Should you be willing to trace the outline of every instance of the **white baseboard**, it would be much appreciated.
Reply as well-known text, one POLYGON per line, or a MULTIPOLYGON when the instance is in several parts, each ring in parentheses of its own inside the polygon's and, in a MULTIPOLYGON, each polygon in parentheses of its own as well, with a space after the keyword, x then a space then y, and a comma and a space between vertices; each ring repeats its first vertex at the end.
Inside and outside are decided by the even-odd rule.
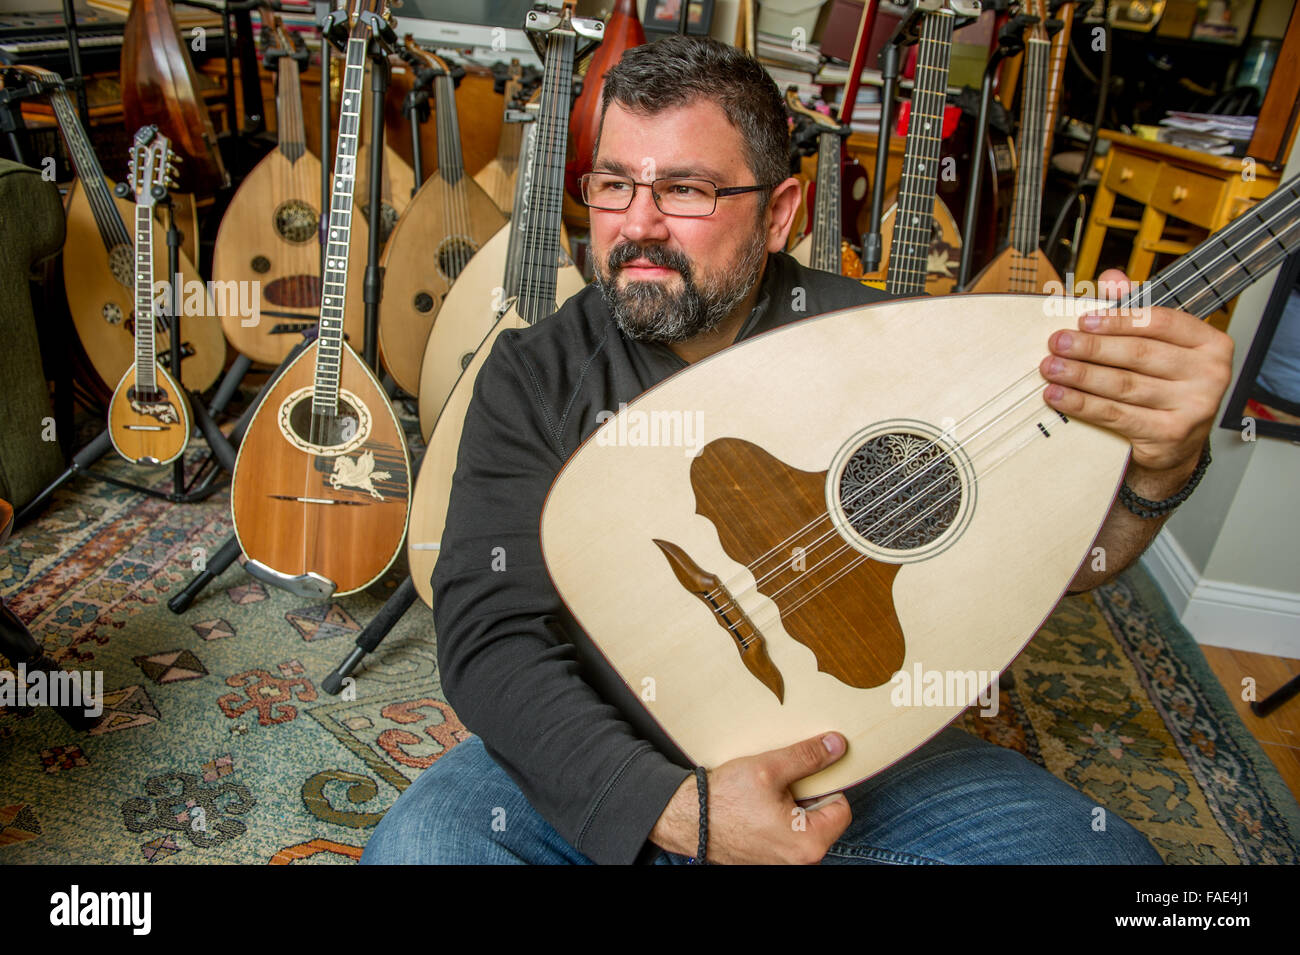
POLYGON ((1162 531, 1141 559, 1144 567, 1154 577, 1182 624, 1200 644, 1300 659, 1300 594, 1202 579, 1183 550, 1171 535, 1162 531))

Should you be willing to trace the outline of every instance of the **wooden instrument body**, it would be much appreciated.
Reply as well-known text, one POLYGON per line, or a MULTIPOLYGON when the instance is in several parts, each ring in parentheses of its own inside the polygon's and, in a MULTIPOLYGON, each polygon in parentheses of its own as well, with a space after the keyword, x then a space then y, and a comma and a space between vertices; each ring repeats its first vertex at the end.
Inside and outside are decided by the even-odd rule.
MULTIPOLYGON (((278 147, 262 159, 250 172, 233 197, 220 223, 213 254, 213 282, 257 283, 260 313, 257 325, 244 325, 244 316, 222 315, 222 326, 231 345, 254 361, 278 365, 301 339, 292 329, 316 324, 318 318, 321 276, 319 232, 321 163, 315 155, 306 150, 292 163, 278 147)), ((347 311, 346 333, 359 343, 365 318, 360 309, 347 311)), ((362 281, 365 261, 364 244, 360 256, 361 268, 349 275, 349 287, 362 281)), ((357 230, 364 242, 364 229, 357 230)))
MULTIPOLYGON (((504 302, 502 284, 508 250, 509 228, 507 224, 485 242, 447 292, 440 311, 442 318, 429 329, 421 351, 422 361, 418 381, 419 417, 422 434, 428 442, 443 406, 477 350, 493 330, 504 302)), ((557 272, 556 302, 561 304, 585 286, 582 276, 566 257, 557 272)), ((567 234, 561 230, 561 247, 567 247, 567 234)))
MULTIPOLYGON (((1026 256, 1011 245, 999 253, 972 282, 966 291, 978 294, 1010 293, 1027 294, 1048 294, 1048 283, 1055 283, 1056 289, 1063 289, 1060 277, 1042 249, 1036 249, 1032 255, 1026 256)), ((1073 290, 1065 290, 1057 294, 1068 294, 1073 290)))
POLYGON ((731 347, 673 376, 644 394, 595 432, 568 461, 549 494, 540 523, 541 545, 555 587, 579 623, 637 697, 651 677, 656 691, 645 707, 692 762, 710 767, 836 729, 848 737, 848 754, 834 766, 793 786, 796 797, 810 797, 845 788, 898 760, 950 723, 1023 647, 1060 600, 1105 518, 1126 465, 1129 444, 1112 432, 1060 417, 1040 396, 1045 384, 1037 369, 1052 330, 1073 326, 1087 301, 1020 296, 983 296, 894 302, 812 318, 731 347), (959 513, 934 540, 895 554, 864 553, 851 574, 865 612, 848 620, 832 597, 852 594, 823 576, 822 558, 859 545, 826 517, 846 458, 869 437, 889 432, 909 434, 944 450, 961 488, 959 513), (685 587, 662 544, 673 545, 728 588, 738 623, 762 632, 770 664, 783 680, 781 694, 697 595, 685 587), (623 440, 631 414, 644 422, 696 413, 695 445, 623 440), (886 671, 920 676, 916 668, 949 684, 960 674, 958 691, 929 705, 912 705, 886 671), (823 593, 798 607, 772 604, 773 581, 823 593), (833 641, 842 631, 857 629, 859 651, 833 641), (770 564, 735 553, 738 546, 763 555, 776 539, 770 564), (803 530, 809 505, 823 516, 810 535, 803 530), (762 569, 761 593, 747 564, 762 569))
POLYGON ((187 394, 163 367, 155 365, 155 394, 151 396, 136 396, 136 367, 132 362, 119 382, 109 405, 108 428, 113 448, 125 459, 134 464, 165 465, 182 455, 187 447, 191 429, 192 415, 187 394))
MULTIPOLYGON (((932 295, 946 295, 954 290, 960 266, 962 238, 959 233, 956 220, 940 196, 935 198, 932 233, 928 256, 925 290, 932 295)), ((877 272, 862 277, 868 279, 883 280, 887 278, 890 266, 896 216, 898 212, 897 195, 892 195, 885 201, 886 209, 881 226, 882 239, 881 266, 877 272)))
POLYGON ((451 489, 465 418, 478 374, 497 338, 507 329, 523 329, 528 325, 513 307, 493 327, 477 348, 450 393, 432 430, 416 482, 415 497, 408 534, 408 563, 411 577, 419 596, 428 606, 432 606, 431 576, 437 561, 438 550, 446 520, 451 489))
POLYGON ((130 132, 147 124, 156 124, 188 162, 179 183, 182 191, 209 195, 230 183, 221 157, 214 128, 205 104, 198 95, 195 73, 186 47, 180 39, 170 0, 134 0, 123 34, 122 61, 122 103, 126 127, 130 132))
POLYGON ((456 186, 449 184, 436 171, 425 181, 399 221, 384 250, 383 265, 385 270, 384 293, 379 326, 379 348, 385 365, 397 384, 410 394, 418 395, 421 384, 421 371, 426 343, 454 283, 468 270, 468 263, 457 269, 456 252, 475 254, 497 233, 503 231, 506 220, 488 194, 471 178, 463 175, 456 186), (462 190, 469 221, 450 226, 448 212, 453 190, 462 190))
MULTIPOLYGON (((81 343, 96 372, 106 384, 118 382, 134 361, 134 293, 132 281, 133 251, 128 243, 106 251, 85 188, 77 180, 70 191, 67 208, 67 233, 62 261, 68 305, 81 343)), ((226 347, 220 323, 215 320, 215 306, 204 287, 203 301, 207 309, 204 315, 181 314, 183 356, 181 378, 186 388, 202 391, 214 383, 225 367, 226 347)), ((166 229, 155 219, 153 230, 153 248, 161 251, 154 275, 160 281, 166 270, 166 229)), ((178 261, 183 284, 182 303, 186 302, 185 292, 202 279, 182 248, 178 261)), ((170 346, 169 325, 161 323, 155 335, 157 354, 166 361, 170 346)), ((133 221, 135 205, 128 200, 114 196, 117 213, 129 229, 133 221)))
MULTIPOLYGON (((507 218, 511 215, 517 171, 517 156, 505 158, 503 146, 503 155, 493 158, 480 170, 472 176, 475 183, 486 193, 503 216, 507 218)), ((506 127, 520 125, 516 123, 505 123, 503 127, 503 139, 507 137, 506 127)))
POLYGON ((315 572, 336 583, 335 597, 368 587, 386 571, 400 551, 410 504, 410 468, 404 434, 376 378, 345 342, 341 352, 339 393, 343 401, 361 411, 350 440, 336 447, 312 449, 301 440, 291 440, 290 409, 301 401, 310 409, 318 342, 311 343, 283 373, 259 405, 240 447, 232 479, 231 498, 233 519, 240 546, 248 558, 289 577, 315 572))

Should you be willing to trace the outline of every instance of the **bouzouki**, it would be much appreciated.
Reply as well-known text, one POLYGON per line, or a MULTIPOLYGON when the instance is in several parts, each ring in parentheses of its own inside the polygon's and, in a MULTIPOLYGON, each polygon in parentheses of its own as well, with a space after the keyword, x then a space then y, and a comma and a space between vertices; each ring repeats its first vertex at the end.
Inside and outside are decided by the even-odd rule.
POLYGON ((600 21, 572 17, 576 0, 566 0, 560 13, 533 11, 527 15, 525 30, 545 37, 544 73, 539 116, 529 138, 535 152, 525 171, 527 202, 512 215, 512 227, 520 228, 519 291, 512 304, 481 341, 456 382, 434 425, 418 476, 408 544, 408 559, 412 580, 421 599, 432 606, 431 578, 445 521, 464 419, 478 373, 498 336, 507 329, 526 328, 556 311, 567 130, 571 85, 578 35, 598 43, 604 27, 600 21))
POLYGON ((418 394, 423 353, 430 331, 439 318, 446 294, 480 248, 507 222, 487 193, 465 172, 452 71, 447 62, 418 46, 408 33, 404 46, 414 61, 435 72, 433 83, 437 129, 438 168, 422 184, 390 237, 384 252, 385 288, 379 323, 379 349, 385 365, 395 382, 410 395, 418 394))
MULTIPOLYGON (((320 160, 306 146, 300 79, 303 40, 285 29, 279 17, 268 9, 261 14, 266 42, 264 62, 274 62, 277 76, 276 103, 278 145, 247 174, 222 218, 213 252, 213 280, 220 283, 236 282, 259 291, 258 322, 248 324, 242 316, 222 316, 226 337, 238 351, 255 361, 277 366, 300 340, 299 333, 318 319, 321 289, 319 230, 320 160)), ((363 314, 347 311, 344 332, 355 341, 363 334, 363 314)), ((351 280, 359 285, 362 275, 355 268, 351 280)), ((360 260, 364 269, 364 243, 360 260)))
POLYGON ((152 126, 145 126, 136 133, 132 144, 129 181, 135 195, 133 276, 136 314, 149 316, 151 320, 135 322, 135 360, 119 381, 108 408, 108 431, 115 450, 130 463, 156 465, 168 464, 184 453, 189 441, 191 414, 187 394, 160 364, 156 352, 154 310, 153 211, 156 200, 174 181, 175 168, 169 141, 152 126))
MULTIPOLYGON (((63 272, 68 303, 79 340, 95 372, 107 386, 117 382, 134 361, 136 316, 132 267, 134 240, 125 223, 134 220, 133 203, 113 195, 114 183, 106 177, 59 75, 40 68, 19 66, 7 68, 32 77, 45 88, 77 175, 67 199, 67 233, 63 253, 63 272)), ((223 370, 227 347, 219 324, 205 314, 183 324, 181 379, 187 387, 201 392, 215 382, 223 370)), ((200 275, 182 248, 179 253, 178 267, 183 289, 193 288, 200 275)), ((170 362, 170 331, 160 319, 154 331, 159 361, 170 362)), ((165 229, 156 222, 152 238, 159 249, 165 248, 165 229)))
MULTIPOLYGON (((1066 297, 974 295, 884 303, 810 318, 727 348, 652 387, 595 431, 568 460, 549 492, 540 521, 541 548, 555 587, 577 622, 690 764, 712 766, 837 729, 849 740, 842 760, 791 787, 798 799, 841 790, 902 758, 960 715, 1015 657, 1062 598, 1105 519, 1126 469, 1130 446, 1119 434, 1063 415, 1045 403, 1039 366, 1049 335, 1100 303, 1066 297), (694 408, 699 426, 694 443, 618 440, 681 413, 694 408)), ((1300 245, 1300 180, 1293 179, 1137 290, 1121 306, 1173 305, 1204 318, 1300 245)))
POLYGON ((971 283, 968 291, 974 293, 1012 292, 1017 293, 1042 293, 1049 282, 1060 286, 1060 277, 1040 246, 1039 239, 1049 111, 1049 76, 1051 65, 1051 45, 1043 22, 1045 17, 1042 0, 1035 0, 1035 11, 1040 18, 1026 39, 1021 89, 1022 113, 1020 129, 1020 161, 1017 174, 1009 243, 971 283))
POLYGON ((881 224, 882 244, 880 272, 865 278, 885 280, 888 291, 905 296, 927 290, 933 294, 945 294, 955 288, 961 241, 954 217, 936 193, 941 163, 942 134, 955 12, 966 12, 973 6, 965 0, 953 0, 922 16, 917 62, 902 169, 898 188, 892 200, 887 198, 881 224))
POLYGON ((408 517, 410 473, 405 437, 381 385, 344 339, 344 320, 358 140, 367 46, 380 0, 352 0, 330 207, 318 336, 284 371, 262 399, 241 444, 232 477, 231 500, 235 531, 251 575, 306 597, 342 596, 366 587, 386 571, 399 552, 408 517))

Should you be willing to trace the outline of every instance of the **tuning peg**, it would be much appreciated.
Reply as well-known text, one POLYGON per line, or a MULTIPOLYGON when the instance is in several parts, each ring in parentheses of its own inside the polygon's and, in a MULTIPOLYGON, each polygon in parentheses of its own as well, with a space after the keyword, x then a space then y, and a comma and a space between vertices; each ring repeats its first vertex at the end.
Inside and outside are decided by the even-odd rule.
POLYGON ((172 157, 172 161, 178 165, 183 163, 183 156, 177 154, 172 157))

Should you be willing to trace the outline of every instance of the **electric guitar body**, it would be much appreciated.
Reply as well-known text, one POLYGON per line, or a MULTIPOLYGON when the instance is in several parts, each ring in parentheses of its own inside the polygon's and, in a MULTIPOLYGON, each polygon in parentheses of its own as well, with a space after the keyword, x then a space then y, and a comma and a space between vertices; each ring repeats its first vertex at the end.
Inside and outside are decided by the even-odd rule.
MULTIPOLYGON (((510 230, 507 224, 486 241, 465 267, 460 276, 447 292, 440 311, 441 319, 433 324, 420 348, 421 364, 418 378, 419 418, 422 435, 428 441, 445 403, 476 351, 493 330, 503 304, 502 274, 506 263, 510 230)), ((562 303, 584 287, 585 281, 566 253, 557 271, 556 282, 557 302, 562 303)), ((567 232, 561 230, 561 249, 568 247, 567 232)), ((389 292, 386 288, 384 309, 388 308, 389 292)))
POLYGON ((109 405, 108 424, 111 441, 115 450, 127 461, 138 464, 157 465, 167 464, 184 454, 191 430, 192 415, 187 394, 165 369, 155 368, 155 381, 152 390, 141 387, 137 377, 135 364, 131 364, 119 382, 109 405))
POLYGON ((1116 434, 1061 416, 1043 401, 1039 364, 1052 330, 1073 326, 1084 301, 981 295, 961 300, 924 299, 882 304, 809 319, 734 346, 685 369, 641 396, 589 438, 567 462, 543 506, 541 541, 551 579, 575 618, 677 746, 695 763, 707 766, 785 745, 833 728, 846 734, 848 754, 832 767, 791 787, 800 799, 843 789, 894 762, 951 722, 1022 648, 1061 599, 1107 513, 1127 462, 1129 445, 1116 434), (699 409, 696 447, 627 440, 629 415, 642 422, 668 421, 684 409, 699 409), (898 670, 917 680, 915 701, 921 703, 921 674, 962 675, 963 691, 925 706, 899 703, 898 670), (646 677, 654 678, 654 695, 642 694, 646 677))
POLYGON ((431 576, 438 557, 440 541, 445 524, 464 420, 479 371, 497 338, 505 330, 529 327, 512 307, 493 327, 487 336, 475 350, 436 418, 418 474, 408 536, 408 563, 412 580, 420 597, 427 605, 432 606, 431 576))
MULTIPOLYGON (((213 254, 213 282, 237 282, 259 290, 259 321, 246 326, 244 316, 223 314, 221 326, 232 346, 254 361, 277 366, 301 339, 297 330, 315 324, 319 309, 321 285, 320 243, 318 239, 321 165, 319 159, 307 149, 291 161, 279 147, 260 160, 239 187, 221 221, 213 254)), ((360 310, 349 309, 345 321, 346 334, 356 342, 363 333, 364 316, 360 310)), ((365 270, 364 230, 358 230, 361 244, 360 263, 365 270)), ((359 286, 362 276, 360 270, 348 282, 359 286)))
MULTIPOLYGON (((79 340, 97 374, 106 384, 119 381, 133 361, 135 313, 132 272, 132 250, 129 239, 106 248, 85 188, 78 179, 70 191, 67 203, 67 235, 63 252, 63 270, 68 303, 79 340)), ((203 315, 183 314, 181 318, 182 344, 181 378, 187 388, 202 391, 215 382, 225 366, 226 344, 214 304, 203 287, 203 315)), ((178 262, 184 289, 195 289, 203 280, 182 248, 178 262)), ((105 177, 106 192, 111 196, 120 223, 132 223, 134 204, 112 194, 113 182, 105 177)), ((166 229, 155 220, 153 226, 153 245, 161 252, 157 278, 162 281, 166 268, 166 229)), ((155 336, 160 360, 169 361, 170 335, 166 322, 158 322, 155 336)))
POLYGON ((320 342, 313 342, 286 369, 259 405, 240 448, 232 481, 231 498, 235 531, 244 554, 259 567, 251 572, 265 580, 266 570, 287 580, 327 579, 334 587, 321 586, 324 595, 342 596, 360 590, 382 576, 399 552, 410 507, 410 471, 404 434, 376 378, 345 342, 339 354, 338 412, 332 428, 312 434, 313 378, 320 342))

